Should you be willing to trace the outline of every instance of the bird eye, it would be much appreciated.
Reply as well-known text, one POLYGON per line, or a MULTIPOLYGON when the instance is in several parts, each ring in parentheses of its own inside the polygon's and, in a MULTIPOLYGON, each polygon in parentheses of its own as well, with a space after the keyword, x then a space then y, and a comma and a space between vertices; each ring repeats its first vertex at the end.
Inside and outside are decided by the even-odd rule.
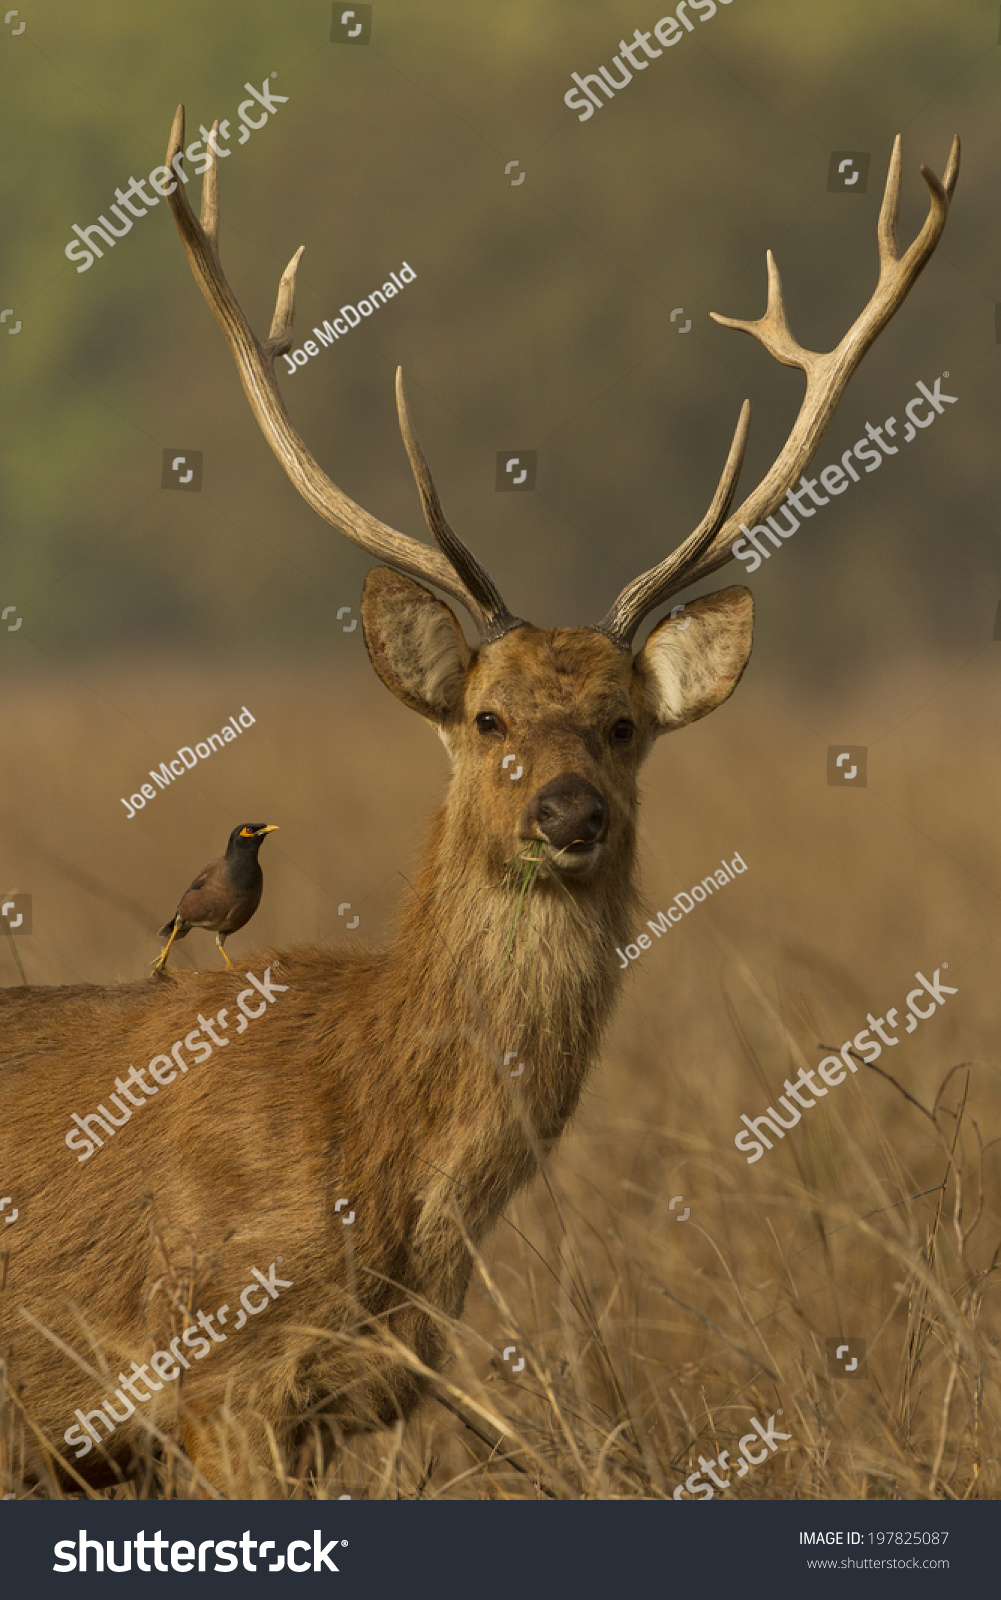
POLYGON ((485 735, 504 736, 505 728, 499 717, 491 712, 481 712, 476 716, 475 720, 478 731, 485 735))
POLYGON ((612 739, 614 743, 625 744, 631 741, 635 728, 633 723, 628 718, 618 719, 612 730, 612 739))

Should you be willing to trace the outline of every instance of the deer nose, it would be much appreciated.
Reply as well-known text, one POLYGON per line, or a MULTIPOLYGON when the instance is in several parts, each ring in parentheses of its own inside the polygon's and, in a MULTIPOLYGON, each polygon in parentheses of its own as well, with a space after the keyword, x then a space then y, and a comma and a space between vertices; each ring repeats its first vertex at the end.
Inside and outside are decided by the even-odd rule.
POLYGON ((529 813, 530 820, 535 822, 545 839, 556 849, 564 849, 576 843, 594 844, 604 838, 608 825, 608 808, 602 795, 590 782, 572 774, 563 774, 546 784, 534 797, 529 813))

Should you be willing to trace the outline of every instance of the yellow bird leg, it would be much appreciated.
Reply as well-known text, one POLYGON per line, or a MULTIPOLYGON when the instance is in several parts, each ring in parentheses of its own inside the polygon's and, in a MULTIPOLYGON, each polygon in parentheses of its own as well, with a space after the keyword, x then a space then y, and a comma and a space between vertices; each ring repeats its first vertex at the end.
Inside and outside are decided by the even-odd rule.
POLYGON ((170 935, 170 938, 157 959, 151 966, 151 974, 158 972, 164 969, 170 949, 177 934, 178 928, 176 920, 170 935))

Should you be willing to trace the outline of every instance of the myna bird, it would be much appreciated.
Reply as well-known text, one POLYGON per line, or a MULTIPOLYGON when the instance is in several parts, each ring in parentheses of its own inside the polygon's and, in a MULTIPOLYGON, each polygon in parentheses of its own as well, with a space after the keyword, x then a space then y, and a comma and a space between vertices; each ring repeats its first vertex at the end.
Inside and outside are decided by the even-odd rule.
POLYGON ((154 974, 164 969, 174 939, 183 939, 194 926, 216 932, 216 943, 228 966, 233 966, 224 948, 226 938, 243 927, 256 912, 262 896, 263 877, 258 858, 259 847, 267 834, 278 829, 276 825, 244 824, 234 829, 230 836, 225 855, 209 863, 192 882, 181 899, 174 915, 159 931, 160 938, 170 937, 151 969, 154 974))

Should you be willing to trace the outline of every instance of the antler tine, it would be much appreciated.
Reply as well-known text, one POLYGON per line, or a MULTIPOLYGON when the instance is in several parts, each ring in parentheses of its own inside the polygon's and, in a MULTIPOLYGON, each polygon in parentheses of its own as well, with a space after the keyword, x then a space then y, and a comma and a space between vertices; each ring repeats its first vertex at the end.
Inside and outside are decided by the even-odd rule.
POLYGON ((454 532, 445 518, 429 466, 414 429, 405 387, 402 366, 396 370, 396 398, 400 431, 415 480, 429 530, 472 593, 485 609, 487 626, 484 637, 486 642, 519 625, 519 621, 509 611, 492 579, 454 532))
MULTIPOLYGON (((179 179, 167 199, 196 280, 229 345, 247 398, 265 438, 301 497, 330 524, 370 554, 409 575, 439 587, 465 607, 483 633, 499 620, 490 605, 486 605, 446 556, 384 524, 353 501, 324 473, 291 423, 277 384, 273 362, 292 342, 296 272, 302 252, 301 246, 282 274, 268 340, 258 341, 225 278, 218 252, 219 196, 217 160, 209 162, 203 183, 200 222, 188 202, 179 159, 184 146, 185 124, 184 107, 180 104, 173 120, 165 161, 179 179)), ((491 580, 477 567, 488 586, 491 580)))
POLYGON ((623 591, 597 628, 624 646, 629 646, 642 619, 680 586, 674 581, 685 567, 699 558, 712 541, 731 504, 742 467, 749 432, 751 413, 750 401, 744 400, 728 455, 710 507, 697 529, 664 561, 632 581, 623 591))
POLYGON ((746 332, 757 338, 773 357, 783 364, 798 367, 809 373, 820 357, 817 353, 807 350, 796 341, 790 330, 785 309, 780 274, 772 252, 768 250, 766 254, 768 288, 766 312, 762 318, 755 320, 733 319, 711 311, 712 319, 723 326, 746 332))
POLYGON ((902 159, 902 141, 899 133, 894 140, 877 227, 877 235, 881 276, 899 261, 897 239, 902 159))
MULTIPOLYGON (((218 178, 219 164, 217 160, 211 159, 203 177, 201 196, 200 215, 201 227, 218 256, 219 196, 219 183, 218 178)), ((209 153, 214 156, 219 130, 219 122, 217 118, 213 123, 209 141, 209 153)), ((182 111, 181 140, 183 144, 183 107, 182 111)))
POLYGON ((296 273, 305 246, 300 246, 286 267, 281 277, 268 340, 263 346, 273 359, 284 353, 291 347, 295 309, 296 273))
POLYGON ((185 111, 182 103, 175 111, 164 164, 175 173, 175 186, 167 199, 196 280, 214 312, 218 303, 223 303, 252 340, 252 334, 223 275, 217 249, 219 211, 218 206, 218 177, 214 160, 207 170, 203 191, 200 222, 195 216, 188 199, 180 165, 185 139, 185 111))
POLYGON ((898 309, 934 251, 944 228, 959 172, 960 140, 954 137, 943 181, 923 165, 920 170, 929 191, 929 210, 919 233, 902 256, 897 252, 896 229, 900 190, 901 152, 899 135, 894 142, 877 230, 880 267, 877 285, 866 305, 834 350, 822 354, 806 350, 793 339, 785 314, 780 277, 770 251, 768 255, 768 298, 765 316, 749 322, 712 313, 717 323, 754 335, 780 363, 801 367, 806 374, 806 389, 800 409, 784 446, 764 477, 739 506, 704 539, 692 534, 663 564, 626 587, 600 627, 628 643, 643 617, 663 601, 733 560, 733 544, 743 528, 771 516, 808 466, 852 374, 882 329, 898 309))

